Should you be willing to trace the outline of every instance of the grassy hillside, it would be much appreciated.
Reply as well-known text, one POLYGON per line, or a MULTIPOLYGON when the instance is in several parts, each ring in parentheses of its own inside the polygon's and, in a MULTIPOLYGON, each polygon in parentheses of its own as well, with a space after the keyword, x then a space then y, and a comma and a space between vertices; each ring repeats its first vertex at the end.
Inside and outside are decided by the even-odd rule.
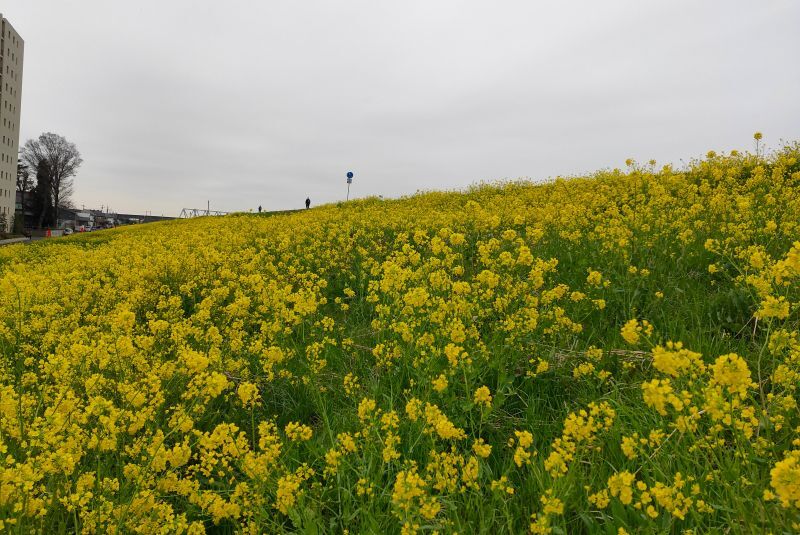
POLYGON ((0 250, 0 526, 10 532, 462 533, 787 533, 800 531, 800 418, 796 404, 800 379, 800 149, 794 145, 767 157, 711 154, 682 171, 643 164, 542 185, 511 184, 456 193, 431 193, 395 201, 364 200, 279 216, 240 215, 151 224, 0 250))

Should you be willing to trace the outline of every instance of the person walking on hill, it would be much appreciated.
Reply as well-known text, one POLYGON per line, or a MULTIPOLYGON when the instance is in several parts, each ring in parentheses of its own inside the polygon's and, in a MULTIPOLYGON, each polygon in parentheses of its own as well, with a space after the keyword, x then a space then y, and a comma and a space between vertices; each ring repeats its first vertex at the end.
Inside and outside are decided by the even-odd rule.
POLYGON ((258 213, 261 213, 262 211, 262 207, 260 204, 258 207, 258 213))
POLYGON ((307 209, 309 209, 311 203, 310 198, 307 198, 305 201, 306 210, 307 209))

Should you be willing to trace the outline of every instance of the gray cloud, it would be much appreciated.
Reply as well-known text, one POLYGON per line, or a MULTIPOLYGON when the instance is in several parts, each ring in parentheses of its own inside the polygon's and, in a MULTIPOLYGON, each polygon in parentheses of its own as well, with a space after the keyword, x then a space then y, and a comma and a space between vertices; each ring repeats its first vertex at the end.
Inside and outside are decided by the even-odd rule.
POLYGON ((768 2, 520 2, 422 1, 262 2, 189 0, 121 2, 111 1, 3 0, 3 12, 26 41, 22 118, 23 139, 47 130, 61 133, 79 145, 86 161, 76 182, 76 203, 94 206, 110 203, 115 210, 177 214, 183 206, 211 206, 225 210, 298 208, 308 194, 316 204, 344 198, 346 170, 356 171, 354 194, 396 196, 422 189, 449 189, 497 178, 543 178, 621 165, 626 157, 672 163, 714 149, 749 148, 753 131, 764 130, 769 142, 800 137, 800 71, 792 67, 800 46, 800 5, 791 0, 768 2))

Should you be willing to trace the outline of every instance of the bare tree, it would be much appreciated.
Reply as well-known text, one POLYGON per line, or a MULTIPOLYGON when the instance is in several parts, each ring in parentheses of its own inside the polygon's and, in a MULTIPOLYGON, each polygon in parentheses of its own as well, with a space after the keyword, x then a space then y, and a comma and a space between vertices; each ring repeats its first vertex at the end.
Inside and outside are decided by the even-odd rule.
POLYGON ((27 166, 20 160, 17 167, 17 179, 16 184, 18 192, 22 193, 23 197, 28 192, 32 190, 34 186, 34 181, 27 166))
POLYGON ((16 185, 17 192, 20 192, 22 210, 15 218, 14 222, 15 230, 21 232, 24 228, 24 217, 27 207, 27 196, 35 187, 34 179, 26 165, 18 159, 16 185))
POLYGON ((47 169, 48 173, 47 181, 50 189, 50 205, 54 209, 55 223, 58 224, 59 214, 59 208, 68 204, 73 184, 72 180, 83 161, 75 144, 68 141, 62 136, 49 132, 41 134, 37 139, 31 139, 27 141, 20 151, 20 157, 22 161, 28 168, 37 170, 37 181, 41 183, 43 177, 38 177, 38 170, 47 169))

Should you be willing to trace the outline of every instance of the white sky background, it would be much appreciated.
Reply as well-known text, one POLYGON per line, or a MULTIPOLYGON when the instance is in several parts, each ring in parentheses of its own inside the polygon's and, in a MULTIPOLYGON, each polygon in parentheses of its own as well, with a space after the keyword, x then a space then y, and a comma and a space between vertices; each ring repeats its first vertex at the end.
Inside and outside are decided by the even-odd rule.
POLYGON ((51 130, 76 143, 85 161, 76 180, 75 204, 96 207, 109 204, 115 211, 177 215, 184 206, 229 210, 298 208, 309 195, 314 205, 344 199, 346 170, 356 172, 352 196, 383 195, 391 198, 424 189, 458 189, 483 180, 525 177, 541 179, 621 166, 626 158, 678 163, 711 150, 752 149, 752 133, 761 129, 769 146, 800 137, 800 2, 794 1, 514 1, 365 1, 53 0, 0 0, 0 9, 26 41, 22 103, 22 141, 51 130))

